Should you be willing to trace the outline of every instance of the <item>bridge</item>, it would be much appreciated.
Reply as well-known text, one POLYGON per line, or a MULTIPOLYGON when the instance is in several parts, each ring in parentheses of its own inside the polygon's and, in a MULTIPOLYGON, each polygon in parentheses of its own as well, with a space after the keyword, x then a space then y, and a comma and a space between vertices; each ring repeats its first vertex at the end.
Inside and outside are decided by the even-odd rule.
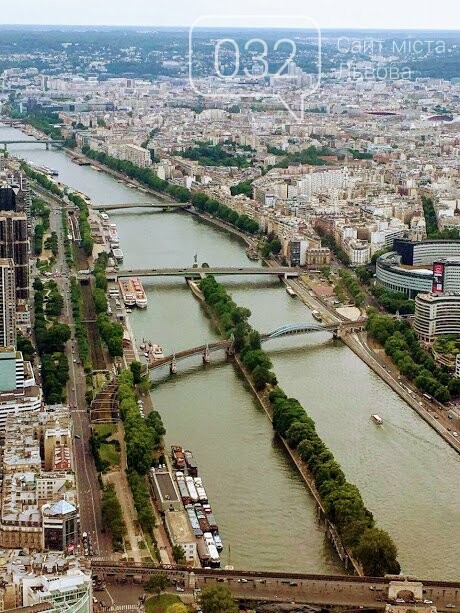
POLYGON ((417 608, 431 613, 431 604, 424 604, 423 600, 430 600, 440 611, 448 611, 453 608, 458 610, 460 606, 460 581, 418 581, 415 577, 393 576, 372 578, 345 575, 341 576, 292 573, 189 568, 182 566, 167 566, 155 567, 139 565, 131 563, 117 563, 101 560, 92 560, 92 574, 107 582, 122 583, 143 583, 154 574, 165 573, 172 584, 180 585, 187 590, 200 589, 220 583, 226 584, 236 599, 243 601, 295 602, 317 606, 333 606, 356 608, 384 609, 387 603, 394 603, 397 598, 402 598, 406 603, 417 604, 417 608))
POLYGON ((3 145, 4 150, 7 151, 7 145, 17 144, 38 145, 46 145, 46 150, 49 150, 49 145, 62 145, 64 142, 64 140, 54 140, 50 139, 36 140, 16 139, 18 140, 0 140, 0 144, 3 145))
POLYGON ((296 278, 302 273, 302 269, 298 268, 277 266, 279 267, 212 267, 178 268, 138 269, 133 269, 111 273, 107 273, 107 279, 116 282, 119 278, 136 276, 139 277, 149 277, 172 276, 200 279, 209 274, 217 276, 232 275, 265 275, 280 276, 286 278, 296 278))
MULTIPOLYGON (((297 323, 284 325, 269 333, 260 335, 261 344, 263 343, 286 336, 324 332, 331 332, 336 338, 340 337, 343 333, 359 331, 363 328, 366 320, 361 320, 354 322, 342 322, 334 324, 323 325, 311 323, 297 323)), ((168 364, 170 365, 170 370, 174 375, 177 371, 176 364, 177 362, 196 355, 202 355, 204 364, 210 362, 210 354, 215 352, 224 350, 229 355, 233 355, 233 341, 230 339, 202 345, 175 353, 169 355, 159 359, 149 360, 148 365, 148 369, 153 370, 168 364)))
POLYGON ((173 209, 182 209, 192 207, 191 203, 187 203, 173 202, 167 201, 165 202, 148 202, 130 203, 100 204, 96 204, 92 203, 91 205, 94 209, 102 211, 127 209, 144 208, 173 209))

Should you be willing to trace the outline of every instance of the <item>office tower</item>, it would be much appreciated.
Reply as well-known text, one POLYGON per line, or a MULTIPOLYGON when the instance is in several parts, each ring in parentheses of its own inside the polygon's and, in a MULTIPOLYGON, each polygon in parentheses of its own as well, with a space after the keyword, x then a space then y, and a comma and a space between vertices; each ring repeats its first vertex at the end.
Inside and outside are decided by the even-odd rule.
POLYGON ((15 279, 15 268, 12 259, 0 259, 0 347, 7 347, 14 348, 16 345, 16 302, 15 279))
POLYGON ((27 217, 25 213, 19 213, 7 211, 0 211, 0 258, 9 258, 13 259, 15 270, 16 294, 16 299, 29 299, 29 244, 27 228, 27 217))

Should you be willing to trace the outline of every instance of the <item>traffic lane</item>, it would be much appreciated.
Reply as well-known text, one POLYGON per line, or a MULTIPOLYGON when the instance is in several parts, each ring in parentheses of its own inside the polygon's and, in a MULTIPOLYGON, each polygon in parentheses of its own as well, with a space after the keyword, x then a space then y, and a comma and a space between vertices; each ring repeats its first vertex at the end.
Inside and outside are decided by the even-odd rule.
POLYGON ((330 604, 378 607, 384 608, 385 604, 383 593, 370 590, 369 584, 357 584, 346 582, 340 583, 323 581, 307 582, 295 579, 291 581, 284 579, 269 578, 255 579, 220 577, 204 577, 196 576, 197 583, 200 588, 219 583, 225 583, 234 594, 239 597, 251 597, 287 600, 321 605, 326 603, 330 604))

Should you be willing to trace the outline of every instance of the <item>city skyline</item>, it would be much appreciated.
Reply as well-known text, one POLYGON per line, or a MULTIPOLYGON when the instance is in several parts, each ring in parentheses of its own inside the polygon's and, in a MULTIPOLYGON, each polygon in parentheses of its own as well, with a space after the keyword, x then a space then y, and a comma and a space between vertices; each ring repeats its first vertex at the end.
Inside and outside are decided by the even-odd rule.
MULTIPOLYGON (((294 16, 304 15, 317 23, 319 27, 327 29, 392 29, 443 30, 454 31, 459 28, 451 25, 460 23, 460 9, 446 0, 439 1, 436 12, 432 12, 432 4, 425 0, 419 3, 415 15, 412 7, 390 0, 384 4, 371 6, 363 0, 352 0, 346 4, 333 0, 326 5, 309 6, 299 0, 289 0, 281 12, 279 3, 274 0, 266 0, 262 8, 258 3, 235 0, 229 10, 227 6, 217 6, 210 0, 197 0, 191 5, 183 0, 178 0, 173 11, 164 11, 143 0, 132 0, 128 14, 125 3, 120 0, 112 1, 110 15, 100 3, 94 3, 84 0, 77 5, 69 6, 60 6, 58 13, 52 0, 26 0, 23 6, 25 10, 18 14, 14 6, 4 6, 2 12, 2 24, 7 25, 44 25, 109 26, 188 27, 197 19, 205 15, 225 16, 230 14, 235 16, 235 25, 241 27, 244 23, 244 17, 249 15, 274 16, 284 15, 293 16, 292 26, 296 26, 297 20, 294 16)), ((273 27, 278 21, 273 17, 273 27)))

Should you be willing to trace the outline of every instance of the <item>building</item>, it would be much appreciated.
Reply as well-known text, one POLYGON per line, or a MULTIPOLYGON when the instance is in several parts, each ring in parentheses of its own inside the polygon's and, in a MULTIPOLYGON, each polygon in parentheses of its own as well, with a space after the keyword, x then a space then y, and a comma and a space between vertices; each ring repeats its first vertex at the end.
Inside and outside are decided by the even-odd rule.
POLYGON ((40 409, 42 404, 42 392, 40 387, 36 383, 33 371, 30 362, 25 362, 21 352, 17 352, 13 347, 0 348, 0 439, 3 435, 8 415, 12 413, 19 413, 28 412, 40 409))
POLYGON ((415 307, 414 328, 419 338, 426 342, 433 342, 437 336, 446 335, 460 335, 460 294, 449 294, 419 293, 415 299, 415 307))
POLYGON ((432 292, 439 293, 460 293, 460 258, 441 259, 433 260, 427 265, 412 266, 403 264, 403 256, 394 251, 378 257, 376 264, 376 277, 378 282, 389 290, 406 294, 409 298, 413 298, 419 293, 428 293, 432 292))
POLYGON ((24 551, 12 550, 0 550, 0 583, 3 587, 0 591, 0 611, 25 607, 29 607, 25 611, 37 611, 53 613, 90 613, 92 609, 92 586, 90 570, 86 560, 58 552, 34 553, 28 554, 24 551))
POLYGON ((435 240, 413 241, 395 238, 393 247, 397 254, 401 255, 401 264, 408 266, 415 266, 432 265, 434 261, 442 259, 460 258, 460 240, 435 240))
POLYGON ((134 144, 127 144, 123 146, 124 158, 128 161, 138 166, 143 167, 147 167, 151 166, 151 156, 149 150, 134 144))
POLYGON ((78 511, 75 476, 72 470, 71 453, 71 422, 68 409, 54 407, 52 410, 10 414, 6 420, 2 464, 0 528, 0 546, 7 548, 25 548, 38 551, 48 550, 73 552, 78 540, 78 511), (55 432, 60 431, 60 446, 54 445, 56 452, 50 466, 50 470, 46 470, 47 439, 56 438, 55 432))
POLYGON ((192 531, 187 514, 184 510, 179 511, 167 511, 165 514, 165 526, 172 544, 173 545, 181 546, 185 553, 185 558, 187 562, 195 562, 197 555, 197 548, 196 539, 192 531))
POLYGON ((154 496, 157 502, 158 508, 160 512, 171 511, 179 511, 183 509, 182 501, 174 481, 169 471, 165 470, 151 469, 150 474, 150 481, 153 491, 154 496))
POLYGON ((0 347, 16 347, 16 304, 15 281, 15 269, 12 259, 0 259, 0 347))
POLYGON ((29 299, 29 243, 27 225, 27 217, 25 213, 21 213, 0 211, 0 259, 8 258, 12 259, 15 267, 16 299, 29 299))

